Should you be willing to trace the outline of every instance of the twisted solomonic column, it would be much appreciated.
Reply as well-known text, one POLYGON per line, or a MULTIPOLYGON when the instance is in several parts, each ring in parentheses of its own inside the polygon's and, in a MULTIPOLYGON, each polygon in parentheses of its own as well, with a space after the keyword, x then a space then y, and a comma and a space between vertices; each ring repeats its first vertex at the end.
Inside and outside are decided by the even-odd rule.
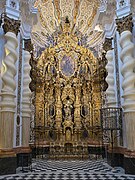
POLYGON ((125 31, 121 33, 120 42, 121 48, 122 46, 121 56, 120 56, 123 63, 121 71, 122 74, 124 79, 123 80, 122 86, 123 90, 124 103, 123 104, 124 112, 135 112, 135 74, 134 70, 135 66, 135 58, 133 57, 134 49, 134 45, 132 41, 132 33, 129 31, 125 31))
POLYGON ((133 25, 132 18, 132 14, 129 15, 116 21, 117 25, 117 28, 120 33, 120 41, 121 49, 122 47, 120 58, 121 56, 121 61, 123 62, 121 70, 121 72, 123 76, 122 89, 123 87, 123 95, 124 101, 122 105, 124 110, 125 131, 124 138, 125 138, 124 141, 125 147, 129 150, 135 151, 135 132, 134 134, 135 128, 135 83, 135 59, 133 53, 134 55, 134 45, 132 41, 132 31, 133 25))
POLYGON ((31 56, 30 52, 32 49, 31 41, 30 40, 26 40, 24 41, 25 45, 25 49, 23 54, 24 60, 23 78, 23 84, 22 101, 22 146, 26 148, 29 148, 30 131, 30 125, 31 109, 31 102, 30 100, 31 96, 31 92, 29 86, 29 85, 31 81, 30 74, 30 70, 31 68, 29 63, 31 58, 31 56))
POLYGON ((114 72, 113 57, 113 50, 108 50, 110 51, 107 51, 106 57, 108 61, 107 66, 106 64, 106 69, 108 73, 106 80, 107 84, 108 82, 108 87, 106 91, 107 97, 107 103, 108 107, 116 107, 116 100, 115 96, 114 81, 114 72))
POLYGON ((25 117, 30 117, 31 110, 30 105, 30 100, 31 92, 29 86, 29 85, 31 81, 30 74, 30 70, 31 68, 29 63, 31 56, 31 55, 28 51, 24 51, 24 64, 23 79, 23 86, 22 101, 22 116, 25 117))
POLYGON ((132 33, 129 31, 125 31, 121 33, 120 42, 121 48, 122 46, 121 56, 120 56, 123 63, 122 67, 121 72, 123 76, 123 84, 122 82, 123 94, 124 101, 123 105, 125 118, 126 132, 126 137, 127 143, 126 141, 127 149, 131 150, 135 150, 135 132, 134 134, 135 128, 135 88, 135 59, 133 56, 134 49, 134 45, 131 40, 132 40, 132 33))
POLYGON ((13 112, 15 111, 15 107, 16 105, 14 100, 15 96, 16 83, 14 77, 15 79, 16 72, 16 68, 15 64, 18 56, 16 49, 18 45, 18 41, 15 34, 11 32, 7 32, 5 35, 5 37, 7 41, 5 45, 5 53, 6 53, 5 57, 3 61, 4 71, 2 75, 2 86, 1 95, 2 99, 1 104, 1 111, 9 111, 13 112))
POLYGON ((4 22, 3 29, 4 29, 6 42, 5 47, 5 57, 3 61, 3 65, 2 82, 1 97, 0 108, 1 106, 0 113, 0 147, 1 149, 5 149, 9 151, 12 151, 13 146, 14 132, 14 118, 16 105, 15 100, 16 94, 15 96, 16 84, 15 78, 16 72, 16 66, 15 64, 17 60, 18 56, 17 50, 18 42, 17 36, 19 29, 20 25, 20 21, 12 19, 9 19, 11 18, 5 16, 4 18, 4 22))

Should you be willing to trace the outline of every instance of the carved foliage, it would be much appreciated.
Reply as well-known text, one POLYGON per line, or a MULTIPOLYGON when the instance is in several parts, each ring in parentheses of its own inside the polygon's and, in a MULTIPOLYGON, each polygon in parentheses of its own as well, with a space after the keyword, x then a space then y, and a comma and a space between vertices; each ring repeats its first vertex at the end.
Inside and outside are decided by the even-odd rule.
POLYGON ((10 32, 12 32, 16 34, 17 37, 19 30, 21 23, 21 21, 19 20, 15 20, 10 18, 6 16, 4 18, 4 23, 3 28, 5 33, 10 32))
POLYGON ((120 34, 125 31, 128 30, 131 32, 132 32, 133 23, 132 20, 132 14, 129 15, 125 17, 119 18, 121 19, 116 19, 117 29, 118 30, 120 34))

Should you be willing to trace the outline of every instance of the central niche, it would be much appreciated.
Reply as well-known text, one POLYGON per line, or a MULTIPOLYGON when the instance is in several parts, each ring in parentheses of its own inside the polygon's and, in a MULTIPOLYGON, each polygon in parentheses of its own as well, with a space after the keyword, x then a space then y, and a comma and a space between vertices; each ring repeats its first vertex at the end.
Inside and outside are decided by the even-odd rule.
POLYGON ((71 56, 64 55, 61 61, 60 65, 62 74, 68 77, 72 76, 74 74, 75 70, 75 62, 71 56))

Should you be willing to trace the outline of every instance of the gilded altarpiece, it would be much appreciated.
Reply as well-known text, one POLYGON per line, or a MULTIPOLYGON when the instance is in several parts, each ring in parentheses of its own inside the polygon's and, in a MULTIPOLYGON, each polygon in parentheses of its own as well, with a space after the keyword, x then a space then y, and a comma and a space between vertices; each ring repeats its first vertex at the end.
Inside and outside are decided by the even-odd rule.
POLYGON ((50 150, 57 146, 65 148, 72 147, 81 147, 86 148, 86 155, 87 153, 88 139, 93 138, 90 131, 90 127, 95 127, 100 125, 99 118, 100 101, 100 90, 98 91, 95 90, 97 85, 93 80, 97 69, 96 59, 90 50, 82 46, 78 45, 78 38, 74 35, 68 31, 68 24, 65 23, 65 28, 62 33, 57 36, 55 46, 46 49, 38 60, 36 68, 36 74, 35 78, 36 86, 35 91, 36 97, 35 101, 36 109, 35 125, 36 133, 36 138, 38 138, 38 143, 44 145, 42 144, 47 144, 50 146, 50 150))

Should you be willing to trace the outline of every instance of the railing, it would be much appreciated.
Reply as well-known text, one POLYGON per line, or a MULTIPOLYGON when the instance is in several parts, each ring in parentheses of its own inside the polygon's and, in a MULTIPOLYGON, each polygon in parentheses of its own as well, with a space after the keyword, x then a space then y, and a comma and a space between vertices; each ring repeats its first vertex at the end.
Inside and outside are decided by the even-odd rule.
POLYGON ((114 143, 114 137, 117 141, 117 145, 122 145, 122 119, 123 115, 122 112, 122 108, 104 108, 102 109, 101 110, 101 126, 103 133, 103 142, 106 143, 110 143, 108 142, 114 143))
POLYGON ((106 159, 107 157, 107 148, 110 147, 111 149, 112 158, 113 160, 114 150, 113 152, 114 147, 122 146, 123 144, 122 126, 122 121, 123 117, 122 108, 117 108, 112 107, 108 108, 105 108, 101 109, 100 113, 101 117, 101 126, 103 134, 102 138, 103 144, 106 148, 105 149, 106 159))

